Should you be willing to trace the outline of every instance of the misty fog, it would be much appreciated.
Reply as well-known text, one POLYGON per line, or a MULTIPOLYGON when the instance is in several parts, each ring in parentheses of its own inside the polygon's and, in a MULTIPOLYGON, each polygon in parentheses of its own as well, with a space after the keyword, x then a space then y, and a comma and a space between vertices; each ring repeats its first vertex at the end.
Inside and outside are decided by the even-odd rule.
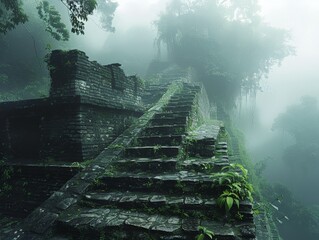
MULTIPOLYGON (((285 114, 289 108, 302 106, 302 98, 306 96, 317 99, 318 105, 314 105, 309 109, 319 113, 319 0, 259 0, 260 8, 259 13, 265 22, 274 27, 287 30, 290 36, 288 44, 294 47, 295 54, 285 57, 280 65, 276 65, 271 68, 267 77, 262 77, 260 84, 260 90, 255 93, 247 94, 236 100, 236 106, 230 110, 232 114, 238 121, 234 123, 244 132, 247 150, 256 168, 260 168, 259 178, 275 185, 280 184, 291 194, 293 203, 306 208, 316 208, 318 214, 319 204, 319 155, 319 134, 316 138, 311 138, 318 148, 311 156, 318 161, 309 166, 301 167, 307 164, 301 161, 294 167, 287 159, 294 154, 287 149, 300 145, 294 135, 280 127, 273 127, 280 114, 285 114)), ((85 35, 79 35, 72 34, 68 42, 55 42, 51 39, 45 39, 30 26, 40 24, 35 21, 25 24, 31 29, 29 34, 21 25, 5 36, 12 40, 10 49, 20 51, 19 57, 12 55, 12 61, 16 61, 15 57, 22 59, 26 56, 33 56, 32 61, 42 61, 43 56, 49 52, 41 43, 46 42, 52 42, 50 48, 73 49, 79 49, 86 52, 91 60, 95 60, 102 64, 121 63, 127 75, 137 75, 143 78, 146 74, 150 61, 159 58, 156 42, 158 35, 155 22, 166 9, 169 0, 117 0, 118 4, 113 21, 113 25, 116 29, 114 33, 106 32, 102 27, 97 15, 90 16, 85 26, 85 35), (15 34, 21 36, 16 39, 15 34)), ((37 71, 42 73, 30 72, 30 78, 38 74, 43 81, 43 85, 48 84, 46 66, 41 62, 37 71)), ((279 228, 284 232, 292 231, 293 225, 284 222, 279 228)), ((302 123, 308 124, 306 120, 301 120, 295 126, 303 129, 302 123)), ((164 48, 160 60, 168 60, 164 48)), ((65 9, 60 6, 65 18, 69 17, 65 9)), ((316 115, 311 123, 319 125, 319 121, 315 123, 316 115)), ((319 129, 314 124, 313 129, 319 129)), ((316 148, 311 145, 311 151, 316 148)), ((284 212, 288 217, 290 212, 284 212)), ((292 240, 286 236, 285 240, 292 240)), ((281 202, 285 201, 284 196, 281 202)), ((319 216, 314 217, 318 220, 319 216)))
MULTIPOLYGON (((266 160, 267 164, 265 175, 269 181, 281 183, 289 187, 291 191, 295 192, 297 199, 306 201, 307 197, 302 197, 310 192, 314 193, 314 189, 310 190, 305 189, 301 192, 297 192, 302 186, 291 186, 291 176, 286 174, 286 166, 280 159, 285 148, 293 144, 294 140, 288 133, 272 131, 271 128, 275 118, 281 113, 285 112, 288 106, 298 104, 303 96, 313 96, 319 100, 319 71, 319 46, 318 42, 319 36, 318 26, 319 18, 319 2, 314 0, 298 1, 290 1, 260 0, 260 13, 266 22, 273 26, 288 30, 290 37, 289 43, 295 48, 295 54, 284 59, 280 65, 272 68, 267 78, 263 78, 261 82, 261 91, 257 92, 256 97, 248 96, 243 98, 239 108, 235 109, 234 114, 240 115, 244 122, 239 124, 246 133, 247 146, 251 152, 253 161, 257 162, 266 160)), ((145 2, 121 0, 114 19, 115 33, 104 33, 98 26, 96 20, 89 21, 87 34, 81 37, 80 44, 83 50, 89 51, 89 55, 103 62, 121 62, 128 73, 133 74, 137 73, 142 76, 145 74, 149 61, 156 57, 156 50, 154 40, 156 36, 156 30, 153 23, 161 12, 165 10, 166 1, 149 1, 145 2), (96 37, 97 32, 99 37, 96 37)), ((315 189, 317 203, 319 200, 319 188, 315 189)))
MULTIPOLYGON (((318 27, 319 18, 317 14, 319 10, 319 2, 309 0, 307 1, 260 1, 261 7, 261 13, 267 22, 274 26, 282 27, 289 30, 291 37, 291 43, 295 48, 296 54, 285 59, 280 66, 277 66, 272 69, 267 79, 263 79, 261 84, 262 90, 258 93, 254 104, 243 102, 249 113, 245 117, 247 123, 251 126, 252 122, 254 127, 247 131, 247 143, 254 156, 253 159, 258 162, 269 158, 268 163, 267 177, 270 181, 279 182, 289 185, 292 182, 289 176, 285 175, 285 167, 280 159, 283 149, 292 144, 293 140, 289 133, 272 131, 271 127, 275 119, 280 113, 285 112, 287 107, 293 105, 298 104, 303 96, 311 96, 319 100, 319 85, 318 80, 319 76, 318 69, 319 51, 318 40, 319 36, 318 27), (272 147, 272 151, 267 148, 267 144, 272 147)), ((299 199, 305 199, 304 195, 314 191, 314 189, 305 190, 297 195, 299 199)), ((319 188, 315 189, 316 195, 315 199, 318 203, 319 188)), ((291 190, 303 188, 302 186, 290 186, 291 190)))

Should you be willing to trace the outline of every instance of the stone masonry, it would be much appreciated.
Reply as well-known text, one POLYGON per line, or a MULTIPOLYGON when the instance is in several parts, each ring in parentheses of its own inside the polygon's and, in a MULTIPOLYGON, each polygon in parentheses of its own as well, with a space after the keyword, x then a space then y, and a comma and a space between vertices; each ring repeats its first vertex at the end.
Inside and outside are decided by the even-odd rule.
MULTIPOLYGON (((210 105, 203 86, 193 82, 187 72, 171 71, 161 75, 164 85, 159 81, 154 85, 149 85, 143 94, 139 81, 136 77, 126 77, 118 64, 103 66, 89 60, 82 51, 73 50, 68 52, 53 51, 49 63, 52 84, 49 98, 45 99, 0 104, 0 111, 6 114, 0 116, 0 123, 5 127, 0 130, 0 155, 8 156, 8 160, 17 170, 26 179, 32 175, 39 176, 39 171, 48 172, 36 179, 43 179, 43 189, 47 183, 53 185, 42 200, 29 209, 19 221, 0 220, 0 237, 6 240, 14 239, 18 240, 119 239, 194 240, 202 226, 214 233, 213 239, 222 240, 252 240, 257 239, 252 203, 247 200, 241 200, 229 213, 219 206, 217 199, 226 187, 215 182, 221 172, 238 173, 237 170, 231 170, 228 143, 223 123, 210 118, 210 105), (26 133, 32 136, 27 149, 20 146, 27 138, 19 138, 26 133), (80 162, 89 158, 93 159, 81 166, 80 162), (28 156, 29 160, 21 164, 24 156, 28 156), (75 161, 79 162, 79 166, 71 163, 75 161), (50 183, 51 178, 57 185, 50 183), (59 180, 60 172, 64 176, 59 180)), ((0 209, 0 215, 5 212, 0 209)), ((10 215, 10 209, 5 214, 10 215)))
POLYGON ((51 77, 51 86, 49 98, 27 100, 15 102, 6 102, 0 103, 0 173, 5 175, 6 180, 5 185, 1 181, 0 202, 0 214, 20 219, 25 217, 83 168, 82 162, 87 162, 95 158, 107 146, 137 119, 145 111, 141 101, 142 87, 138 77, 126 77, 119 64, 114 64, 103 66, 95 62, 89 61, 87 56, 82 52, 77 50, 65 51, 56 50, 51 53, 48 63, 51 77), (4 189, 12 189, 10 192, 4 189))
POLYGON ((119 64, 114 64, 103 66, 95 62, 91 62, 84 53, 76 50, 66 52, 57 50, 52 52, 49 62, 49 66, 51 78, 51 89, 49 98, 12 102, 0 103, 0 156, 9 159, 18 159, 22 161, 30 160, 77 162, 94 158, 113 140, 138 117, 142 114, 143 108, 140 102, 142 89, 139 80, 135 77, 126 77, 119 64))

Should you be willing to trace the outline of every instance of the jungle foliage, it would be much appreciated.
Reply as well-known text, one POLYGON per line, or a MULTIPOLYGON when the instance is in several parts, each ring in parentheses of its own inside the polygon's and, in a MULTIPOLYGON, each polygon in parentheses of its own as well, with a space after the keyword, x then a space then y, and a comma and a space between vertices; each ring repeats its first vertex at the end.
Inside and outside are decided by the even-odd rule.
POLYGON ((26 1, 14 0, 12 1, 0 0, 0 101, 5 101, 43 97, 48 94, 49 86, 49 79, 46 65, 44 61, 46 56, 52 49, 57 48, 62 49, 71 48, 74 43, 69 41, 71 35, 70 30, 75 33, 80 34, 84 33, 84 25, 90 15, 94 12, 100 19, 101 27, 107 31, 114 32, 115 28, 112 25, 113 16, 118 4, 114 1, 96 0, 66 0, 48 1, 44 0, 34 1, 26 1))
POLYGON ((169 60, 183 66, 191 66, 197 70, 198 77, 207 87, 210 100, 222 103, 227 106, 232 106, 239 95, 243 92, 255 91, 259 89, 259 80, 268 74, 271 67, 279 63, 287 56, 293 53, 293 49, 287 42, 289 38, 286 31, 269 26, 263 22, 258 10, 257 1, 245 0, 226 0, 214 1, 204 0, 198 1, 172 0, 165 11, 155 23, 158 33, 157 42, 159 49, 165 43, 169 60))
POLYGON ((287 110, 279 115, 275 120, 273 124, 273 130, 280 130, 293 136, 295 143, 287 147, 283 152, 282 159, 286 166, 287 166, 285 174, 290 178, 289 183, 290 184, 289 188, 294 189, 294 193, 302 202, 309 204, 317 204, 319 200, 319 193, 317 183, 319 179, 318 175, 319 165, 319 128, 318 124, 319 120, 319 110, 317 102, 315 98, 309 96, 305 96, 301 100, 299 104, 295 104, 287 108, 287 110))
POLYGON ((253 186, 248 182, 248 171, 240 164, 230 164, 229 166, 222 168, 222 172, 218 173, 213 176, 213 184, 216 185, 225 187, 225 189, 222 193, 217 199, 217 203, 220 207, 224 207, 227 213, 236 205, 238 210, 239 208, 240 201, 247 200, 253 202, 252 194, 253 190, 253 186))
MULTIPOLYGON (((51 3, 45 0, 40 0, 37 4, 36 8, 38 13, 39 18, 43 20, 46 24, 46 31, 50 33, 55 39, 65 41, 69 39, 69 32, 61 17, 61 14, 55 5, 57 1, 64 5, 68 12, 71 25, 71 32, 78 34, 84 34, 85 23, 88 19, 89 15, 92 15, 94 10, 97 10, 101 17, 104 29, 107 31, 115 32, 115 28, 112 26, 112 22, 117 5, 117 3, 111 0, 63 0, 55 1, 55 3, 51 3)), ((25 11, 23 1, 19 0, 0 0, 0 33, 4 34, 22 24, 28 21, 29 18, 25 11)))

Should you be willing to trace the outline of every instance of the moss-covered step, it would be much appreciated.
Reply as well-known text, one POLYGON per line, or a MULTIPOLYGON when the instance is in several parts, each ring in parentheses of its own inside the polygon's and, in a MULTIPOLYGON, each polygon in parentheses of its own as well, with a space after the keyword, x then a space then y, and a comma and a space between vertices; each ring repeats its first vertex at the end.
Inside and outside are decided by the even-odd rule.
MULTIPOLYGON (((150 214, 142 213, 138 211, 130 210, 123 211, 122 209, 112 208, 78 208, 76 209, 72 209, 59 218, 57 222, 57 228, 59 232, 76 236, 81 232, 81 237, 95 239, 102 235, 108 239, 147 239, 149 238, 159 240, 177 239, 194 240, 198 232, 198 227, 203 225, 208 227, 214 234, 217 239, 228 240, 237 240, 242 239, 235 236, 240 233, 240 229, 234 225, 230 224, 226 225, 221 221, 202 221, 199 219, 186 217, 182 218, 173 216, 165 216, 158 214, 150 214), (117 232, 121 234, 120 238, 114 238, 113 233, 117 232)), ((246 223, 246 228, 253 225, 246 223)))
POLYGON ((183 99, 179 100, 174 99, 169 101, 167 105, 165 106, 177 106, 181 104, 186 105, 193 105, 194 101, 194 97, 193 99, 190 98, 186 100, 183 99))
POLYGON ((223 167, 225 167, 229 166, 229 162, 227 158, 219 158, 213 157, 211 158, 189 158, 180 162, 179 163, 178 167, 180 168, 178 169, 184 170, 202 172, 216 173, 221 171, 223 167))
POLYGON ((186 132, 187 126, 184 124, 174 124, 170 125, 166 125, 152 126, 147 127, 142 131, 142 135, 145 136, 153 136, 157 135, 161 136, 166 135, 178 135, 183 134, 186 132))
POLYGON ((125 156, 128 157, 151 157, 155 158, 162 157, 175 157, 179 154, 181 147, 179 146, 140 146, 136 147, 129 147, 125 149, 125 156))
POLYGON ((164 158, 166 159, 160 158, 156 159, 152 158, 135 158, 133 159, 121 159, 116 161, 115 166, 115 167, 124 171, 128 169, 132 172, 141 172, 141 171, 154 173, 167 172, 176 171, 176 167, 178 160, 175 158, 164 158))
POLYGON ((178 124, 185 124, 185 126, 188 122, 188 117, 186 116, 175 116, 171 117, 168 117, 154 118, 150 121, 152 125, 161 125, 178 124))
POLYGON ((172 146, 176 146, 181 144, 183 140, 185 135, 163 135, 161 136, 141 136, 136 139, 136 146, 144 146, 149 145, 147 146, 161 145, 172 146))
POLYGON ((163 108, 163 111, 166 112, 173 112, 177 113, 180 112, 191 111, 192 109, 192 105, 180 105, 178 106, 167 106, 163 108))
MULTIPOLYGON (((86 194, 81 201, 81 206, 89 206, 93 208, 101 207, 105 206, 126 209, 138 209, 142 212, 176 216, 183 217, 186 215, 190 217, 201 217, 201 219, 210 219, 223 218, 225 215, 224 209, 220 208, 215 199, 211 198, 204 198, 200 196, 169 194, 171 195, 159 194, 156 192, 151 192, 147 193, 143 192, 133 192, 127 191, 123 192, 119 191, 93 191, 86 194)), ((249 202, 242 201, 239 206, 239 209, 230 210, 234 217, 238 213, 242 215, 240 219, 250 221, 253 215, 252 206, 249 202)))
POLYGON ((186 112, 180 112, 176 113, 172 112, 166 112, 156 113, 154 116, 154 118, 165 118, 169 117, 167 118, 183 117, 188 117, 190 116, 190 112, 188 111, 184 111, 186 112))
POLYGON ((213 185, 213 179, 211 178, 211 174, 201 173, 197 173, 189 171, 182 171, 171 173, 159 173, 161 174, 146 172, 140 172, 136 173, 132 172, 114 171, 110 171, 104 176, 98 179, 96 185, 91 187, 94 189, 107 190, 136 191, 152 192, 156 191, 167 194, 179 193, 184 194, 200 194, 209 197, 218 197, 224 189, 221 186, 213 185))

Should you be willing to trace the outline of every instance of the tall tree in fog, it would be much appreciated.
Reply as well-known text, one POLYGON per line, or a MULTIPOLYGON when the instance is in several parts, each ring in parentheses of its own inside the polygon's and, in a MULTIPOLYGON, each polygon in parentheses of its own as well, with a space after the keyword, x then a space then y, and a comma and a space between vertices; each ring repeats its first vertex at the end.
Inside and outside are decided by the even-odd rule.
POLYGON ((307 96, 302 98, 300 104, 290 106, 285 112, 280 114, 275 120, 272 129, 275 130, 281 130, 286 132, 290 134, 294 137, 296 143, 292 146, 286 149, 284 156, 284 160, 292 167, 294 167, 299 170, 306 169, 311 170, 315 165, 319 165, 319 124, 318 126, 319 118, 319 111, 316 99, 312 97, 307 96))
POLYGON ((290 180, 289 182, 294 192, 299 198, 308 203, 319 203, 319 191, 317 185, 319 178, 318 174, 319 168, 319 124, 318 126, 319 118, 319 110, 316 99, 312 97, 303 97, 300 103, 289 107, 286 111, 278 116, 275 120, 273 126, 273 130, 282 130, 292 135, 296 142, 285 150, 283 156, 283 160, 287 165, 286 173, 290 174, 290 180))
POLYGON ((248 0, 222 0, 218 1, 204 0, 196 1, 176 0, 172 0, 165 11, 155 23, 158 31, 158 46, 166 44, 169 60, 183 66, 191 66, 196 69, 200 79, 207 87, 209 96, 212 101, 220 102, 231 107, 235 100, 242 92, 255 91, 259 89, 259 81, 261 77, 266 76, 272 66, 281 62, 283 58, 291 54, 293 50, 287 43, 288 34, 285 31, 271 27, 265 24, 258 13, 258 6, 256 1, 248 0))
MULTIPOLYGON (((110 0, 58 0, 51 2, 45 0, 37 1, 36 10, 40 19, 42 19, 46 24, 46 30, 57 40, 69 40, 69 34, 65 24, 61 19, 61 14, 56 8, 56 3, 59 2, 68 10, 69 17, 71 25, 71 32, 79 34, 84 34, 85 23, 88 19, 88 16, 92 14, 94 10, 97 10, 101 16, 102 23, 105 30, 113 32, 115 30, 112 24, 114 13, 117 7, 117 2, 110 0)), ((15 28, 15 27, 28 21, 28 14, 25 13, 24 4, 31 4, 27 1, 17 0, 0 0, 0 34, 3 34, 15 28)))

